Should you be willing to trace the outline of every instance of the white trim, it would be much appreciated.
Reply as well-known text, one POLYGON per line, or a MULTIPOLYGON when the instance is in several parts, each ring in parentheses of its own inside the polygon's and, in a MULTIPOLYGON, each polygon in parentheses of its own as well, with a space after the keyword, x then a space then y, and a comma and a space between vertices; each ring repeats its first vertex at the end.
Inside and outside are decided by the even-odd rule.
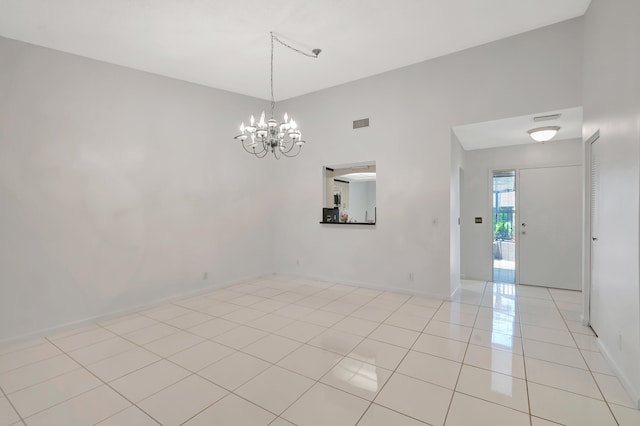
POLYGON ((143 303, 116 311, 58 325, 12 337, 0 339, 0 345, 17 343, 66 331, 80 326, 103 321, 145 310, 161 304, 195 296, 199 294, 203 294, 215 290, 228 287, 237 284, 270 276, 275 274, 264 274, 253 277, 245 278, 229 282, 215 284, 184 293, 177 294, 143 303))
POLYGON ((631 380, 624 374, 624 370, 618 366, 613 357, 610 356, 609 352, 604 344, 603 344, 601 339, 597 339, 596 341, 601 353, 612 370, 623 386, 627 393, 629 397, 635 406, 635 408, 640 409, 640 389, 635 388, 631 380))

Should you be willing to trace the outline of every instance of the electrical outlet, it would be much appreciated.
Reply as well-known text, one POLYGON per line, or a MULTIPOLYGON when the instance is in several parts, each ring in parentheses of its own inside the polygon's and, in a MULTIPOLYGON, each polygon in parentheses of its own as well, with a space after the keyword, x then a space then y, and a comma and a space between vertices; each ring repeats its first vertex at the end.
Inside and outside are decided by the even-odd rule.
POLYGON ((414 280, 414 274, 413 272, 409 272, 408 279, 409 281, 413 282, 414 280))
POLYGON ((208 278, 208 272, 204 272, 203 275, 203 280, 207 280, 208 278))

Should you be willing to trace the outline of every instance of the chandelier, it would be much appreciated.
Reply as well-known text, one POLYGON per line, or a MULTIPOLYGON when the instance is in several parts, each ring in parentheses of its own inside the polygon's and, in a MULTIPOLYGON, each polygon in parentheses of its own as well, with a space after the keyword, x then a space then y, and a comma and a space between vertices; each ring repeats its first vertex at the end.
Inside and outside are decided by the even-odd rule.
POLYGON ((240 127, 241 133, 233 138, 241 141, 243 148, 249 153, 263 159, 270 151, 278 160, 281 156, 294 157, 300 153, 305 142, 295 120, 285 112, 282 123, 275 119, 274 114, 275 105, 273 80, 274 58, 274 41, 296 52, 309 57, 317 58, 322 49, 313 49, 311 54, 297 49, 283 42, 271 32, 271 76, 270 80, 271 96, 271 115, 269 120, 265 121, 265 112, 263 111, 257 123, 253 115, 250 116, 249 124, 245 126, 244 121, 240 127))

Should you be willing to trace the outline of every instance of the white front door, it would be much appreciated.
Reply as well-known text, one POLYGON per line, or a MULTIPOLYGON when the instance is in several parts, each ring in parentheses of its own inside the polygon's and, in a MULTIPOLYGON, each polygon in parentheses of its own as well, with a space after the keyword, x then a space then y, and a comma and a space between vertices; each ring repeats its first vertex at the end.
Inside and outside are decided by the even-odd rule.
POLYGON ((582 166, 563 166, 520 170, 519 189, 520 202, 519 227, 519 283, 523 284, 575 290, 581 290, 582 230, 582 166))

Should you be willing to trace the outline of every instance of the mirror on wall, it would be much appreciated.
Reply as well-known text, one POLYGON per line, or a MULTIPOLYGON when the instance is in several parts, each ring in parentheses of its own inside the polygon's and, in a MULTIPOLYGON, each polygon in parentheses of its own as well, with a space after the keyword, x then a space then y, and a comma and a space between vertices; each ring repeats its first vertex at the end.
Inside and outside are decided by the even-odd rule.
POLYGON ((321 223, 353 224, 372 225, 376 223, 376 165, 374 161, 344 165, 324 166, 323 171, 323 189, 324 197, 322 218, 321 223))

